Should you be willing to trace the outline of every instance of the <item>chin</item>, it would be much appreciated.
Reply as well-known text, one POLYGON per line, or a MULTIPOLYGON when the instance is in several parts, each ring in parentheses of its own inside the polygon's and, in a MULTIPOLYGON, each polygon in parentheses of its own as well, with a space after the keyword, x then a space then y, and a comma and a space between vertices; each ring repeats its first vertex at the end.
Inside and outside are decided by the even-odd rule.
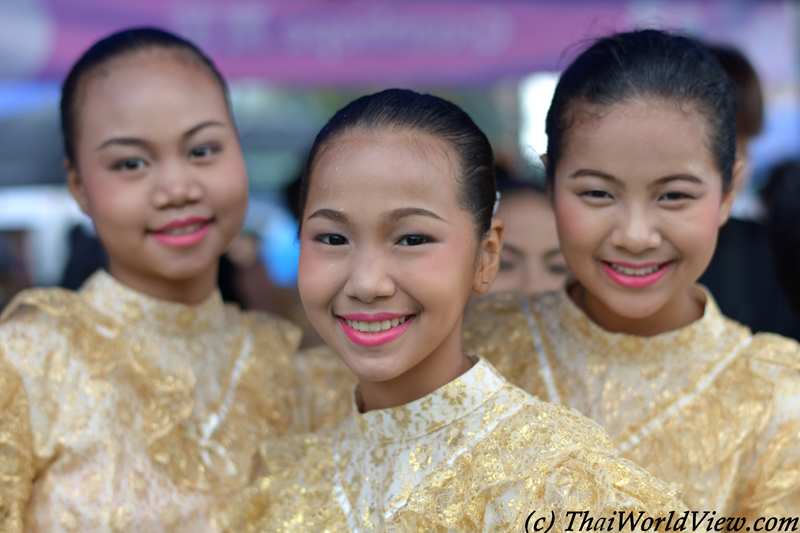
POLYGON ((617 315, 624 318, 634 320, 647 318, 655 314, 664 307, 666 301, 656 295, 640 294, 639 295, 632 294, 623 296, 613 297, 607 299, 603 299, 603 302, 608 309, 617 315))
POLYGON ((388 354, 381 356, 367 357, 349 352, 343 352, 338 349, 335 349, 345 364, 358 379, 370 382, 382 382, 394 379, 401 375, 406 369, 398 366, 395 355, 388 354))

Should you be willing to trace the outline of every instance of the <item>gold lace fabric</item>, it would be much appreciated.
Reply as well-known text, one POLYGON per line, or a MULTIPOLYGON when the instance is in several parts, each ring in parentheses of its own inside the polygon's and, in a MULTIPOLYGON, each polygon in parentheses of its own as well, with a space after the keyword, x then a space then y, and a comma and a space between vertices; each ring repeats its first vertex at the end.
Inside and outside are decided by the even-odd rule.
POLYGON ((23 382, 29 410, 33 440, 31 449, 37 481, 27 502, 26 529, 34 531, 140 530, 155 531, 208 531, 208 509, 224 502, 250 479, 258 445, 266 438, 282 434, 290 428, 292 413, 298 409, 293 394, 297 378, 291 358, 299 343, 300 331, 290 324, 259 314, 245 313, 223 304, 217 293, 196 307, 153 300, 120 284, 103 271, 94 275, 79 293, 57 289, 34 289, 20 294, 4 312, 0 335, 0 351, 8 358, 23 382))
POLYGON ((748 329, 722 316, 710 294, 699 285, 691 290, 706 307, 702 318, 678 330, 648 338, 612 333, 597 326, 572 301, 565 289, 532 297, 516 293, 502 293, 477 301, 467 312, 464 329, 465 349, 485 356, 512 382, 535 396, 571 407, 595 420, 609 433, 619 453, 680 490, 688 507, 733 516, 793 515, 800 507, 800 446, 787 444, 800 438, 800 346, 793 341, 769 334, 751 335, 748 329))
POLYGON ((614 455, 608 437, 595 423, 571 410, 543 403, 507 383, 485 360, 481 360, 464 375, 431 394, 406 405, 359 414, 355 409, 340 425, 314 434, 286 437, 271 441, 265 449, 266 474, 244 493, 243 498, 218 518, 223 531, 303 532, 308 531, 348 532, 353 531, 523 531, 526 518, 535 510, 538 516, 556 514, 556 532, 565 529, 568 510, 587 510, 595 517, 608 517, 620 509, 635 510, 656 517, 684 509, 675 490, 632 464, 614 455))
POLYGON ((31 451, 32 445, 26 400, 21 381, 13 368, 0 357, 0 533, 22 531, 23 523, 24 505, 29 496, 33 475, 32 456, 31 451))

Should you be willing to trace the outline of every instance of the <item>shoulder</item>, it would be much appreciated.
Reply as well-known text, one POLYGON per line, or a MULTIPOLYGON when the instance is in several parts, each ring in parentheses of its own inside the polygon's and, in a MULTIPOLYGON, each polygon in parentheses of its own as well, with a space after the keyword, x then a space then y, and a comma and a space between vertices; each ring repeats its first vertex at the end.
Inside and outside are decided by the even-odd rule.
POLYGON ((532 457, 550 455, 571 454, 578 449, 586 450, 591 449, 605 453, 613 453, 613 446, 607 433, 594 421, 575 410, 565 406, 542 401, 515 386, 508 384, 504 391, 509 399, 521 407, 513 415, 502 421, 493 432, 493 436, 501 446, 509 446, 515 448, 524 443, 524 451, 517 452, 532 457))
POLYGON ((796 374, 800 371, 800 344, 796 341, 776 334, 768 333, 759 333, 754 335, 751 342, 744 350, 745 354, 753 361, 766 365, 771 365, 776 369, 786 370, 796 374))
POLYGON ((88 344, 86 333, 109 337, 113 336, 114 324, 103 320, 76 292, 58 288, 22 290, 6 307, 0 317, 0 347, 10 362, 23 374, 38 375, 43 371, 46 359, 55 356, 62 358, 70 358, 74 349, 78 348, 81 343, 88 344))
POLYGON ((262 311, 242 311, 237 306, 228 304, 226 308, 227 320, 233 323, 240 323, 253 333, 254 341, 265 347, 269 347, 273 351, 287 352, 293 354, 299 346, 302 336, 302 330, 296 325, 290 321, 262 311))
POLYGON ((295 391, 295 400, 298 411, 293 418, 295 432, 315 431, 321 428, 331 427, 346 417, 352 406, 352 392, 358 380, 334 351, 325 345, 298 352, 293 358, 293 364, 297 372, 298 385, 295 391))

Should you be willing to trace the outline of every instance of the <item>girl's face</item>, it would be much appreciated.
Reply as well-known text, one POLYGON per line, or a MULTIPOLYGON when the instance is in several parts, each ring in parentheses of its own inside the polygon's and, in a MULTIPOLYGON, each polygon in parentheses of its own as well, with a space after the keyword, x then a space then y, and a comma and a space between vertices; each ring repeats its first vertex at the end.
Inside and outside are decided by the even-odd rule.
POLYGON ((222 89, 209 71, 172 51, 156 50, 134 53, 114 60, 90 76, 81 93, 78 108, 76 163, 68 167, 68 180, 75 199, 94 222, 99 237, 108 253, 110 273, 125 283, 152 296, 194 303, 206 297, 216 284, 218 259, 235 240, 242 226, 247 204, 247 178, 241 150, 222 89), (195 287, 182 292, 180 287, 195 287))
POLYGON ((465 306, 472 291, 484 293, 496 274, 503 224, 495 220, 489 236, 482 243, 477 240, 472 216, 458 205, 456 179, 457 155, 437 139, 415 133, 384 133, 374 134, 348 134, 336 140, 322 152, 314 166, 302 223, 298 280, 301 297, 312 324, 359 379, 364 410, 401 404, 419 398, 459 376, 465 359, 461 350, 461 324, 465 306))
POLYGON ((559 244, 553 209, 545 195, 525 190, 503 194, 497 214, 504 223, 504 241, 501 256, 500 270, 492 287, 492 292, 511 290, 519 290, 529 293, 548 291, 560 288, 568 272, 559 244))
POLYGON ((642 101, 603 107, 580 108, 566 136, 566 147, 556 169, 553 192, 558 231, 562 251, 571 270, 580 283, 572 296, 597 324, 609 330, 644 335, 652 335, 688 324, 702 314, 702 306, 693 299, 689 290, 709 264, 716 244, 718 229, 727 219, 733 197, 722 193, 721 174, 711 157, 704 118, 692 109, 682 110, 673 104, 642 101))

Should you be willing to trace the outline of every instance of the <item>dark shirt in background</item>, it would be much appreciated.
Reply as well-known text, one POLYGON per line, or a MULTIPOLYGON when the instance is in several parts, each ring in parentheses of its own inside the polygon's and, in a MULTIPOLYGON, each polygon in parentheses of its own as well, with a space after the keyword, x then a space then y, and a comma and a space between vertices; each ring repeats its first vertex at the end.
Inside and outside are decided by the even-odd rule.
POLYGON ((731 219, 720 230, 718 245, 709 267, 699 281, 711 291, 723 314, 749 327, 755 332, 770 332, 800 340, 800 324, 795 317, 787 299, 777 281, 767 229, 764 225, 750 221, 731 219))

